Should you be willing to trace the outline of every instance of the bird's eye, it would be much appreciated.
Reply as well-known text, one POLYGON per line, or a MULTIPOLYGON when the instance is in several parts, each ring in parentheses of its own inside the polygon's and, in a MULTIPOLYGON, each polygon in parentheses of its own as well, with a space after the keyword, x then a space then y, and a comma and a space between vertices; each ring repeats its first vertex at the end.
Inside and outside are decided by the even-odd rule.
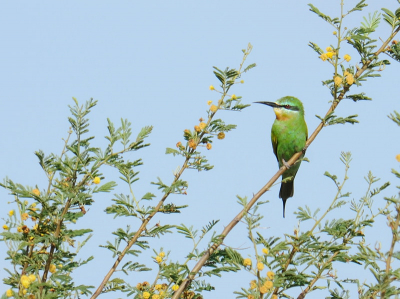
POLYGON ((292 107, 290 105, 286 105, 284 106, 286 109, 290 109, 292 107))

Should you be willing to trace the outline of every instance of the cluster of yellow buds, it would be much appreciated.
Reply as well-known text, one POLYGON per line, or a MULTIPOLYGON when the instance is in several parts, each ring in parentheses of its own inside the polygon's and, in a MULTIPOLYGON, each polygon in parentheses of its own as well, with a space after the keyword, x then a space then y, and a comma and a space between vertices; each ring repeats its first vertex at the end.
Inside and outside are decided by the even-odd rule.
POLYGON ((344 74, 346 82, 348 85, 352 85, 355 81, 355 79, 353 75, 354 74, 352 74, 347 71, 345 71, 344 74))
POLYGON ((158 299, 165 298, 166 294, 166 290, 168 289, 168 285, 166 283, 160 284, 156 284, 153 286, 150 285, 149 282, 145 281, 145 282, 136 284, 136 288, 140 291, 142 291, 142 297, 146 299, 158 299))
POLYGON ((320 54, 320 59, 324 61, 328 60, 326 59, 331 59, 332 57, 336 55, 336 53, 331 47, 327 47, 326 50, 328 52, 320 54))
POLYGON ((163 259, 165 256, 165 252, 161 251, 163 252, 160 252, 155 258, 156 261, 159 265, 163 260, 163 259))

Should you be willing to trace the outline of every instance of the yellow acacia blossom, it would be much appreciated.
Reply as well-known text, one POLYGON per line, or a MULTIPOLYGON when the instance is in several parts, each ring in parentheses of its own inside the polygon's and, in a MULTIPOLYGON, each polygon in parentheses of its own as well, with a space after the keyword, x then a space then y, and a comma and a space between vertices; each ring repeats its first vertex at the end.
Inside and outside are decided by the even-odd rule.
POLYGON ((396 155, 396 159, 399 163, 400 161, 400 154, 396 155))
POLYGON ((188 144, 190 148, 195 149, 197 148, 197 145, 195 141, 196 140, 190 139, 188 144))
POLYGON ((333 50, 330 46, 326 48, 326 51, 329 52, 333 52, 333 50))
POLYGON ((29 280, 28 276, 24 275, 22 275, 20 281, 24 288, 28 288, 31 283, 30 278, 29 280))
POLYGON ((203 122, 202 121, 199 125, 200 129, 203 130, 206 128, 207 124, 203 122))
POLYGON ((261 291, 259 292, 263 294, 268 292, 268 288, 264 286, 261 286, 259 290, 261 291))
POLYGON ((257 264, 257 268, 260 272, 261 271, 264 269, 264 264, 260 262, 258 262, 257 264))
POLYGON ((146 299, 150 298, 150 293, 148 292, 143 292, 143 298, 146 299))
POLYGON ((334 53, 332 52, 327 52, 326 55, 328 59, 332 58, 334 55, 334 53))
POLYGON ((36 203, 32 203, 31 206, 33 208, 37 207, 36 206, 36 203))
POLYGON ((12 297, 13 296, 13 292, 12 289, 8 289, 6 292, 6 296, 8 297, 12 297))
POLYGON ((194 129, 196 132, 201 132, 201 130, 200 126, 196 125, 195 124, 194 129))
POLYGON ((151 298, 154 299, 159 299, 160 297, 161 296, 157 294, 153 294, 151 298))
POLYGON ((102 180, 98 177, 96 177, 93 179, 93 183, 95 184, 99 184, 101 181, 102 180))
POLYGON ((247 299, 254 299, 254 296, 250 294, 247 296, 247 299))
POLYGON ((263 248, 262 251, 266 256, 269 252, 270 251, 266 248, 263 248))
POLYGON ((35 230, 39 229, 38 228, 38 224, 35 224, 32 229, 35 230))
POLYGON ((17 228, 17 232, 22 232, 23 231, 21 226, 18 226, 17 228))
POLYGON ((8 214, 10 217, 14 215, 14 210, 10 210, 8 214))
POLYGON ((28 276, 29 280, 32 282, 34 282, 36 279, 36 275, 32 274, 28 276))
POLYGON ((346 55, 345 54, 343 58, 348 62, 351 60, 351 56, 347 54, 346 55))
POLYGON ((258 287, 257 286, 256 280, 252 280, 250 283, 250 289, 254 289, 258 287))
POLYGON ((224 132, 220 132, 219 134, 218 132, 217 138, 221 140, 225 138, 225 133, 224 132))
POLYGON ((214 105, 211 105, 210 109, 212 112, 216 112, 218 109, 218 107, 214 105))
POLYGON ((207 100, 207 105, 211 105, 212 103, 212 101, 210 99, 208 102, 207 100))
POLYGON ((271 280, 275 279, 274 278, 275 273, 271 271, 268 271, 267 273, 267 277, 271 280))
POLYGON ((55 264, 51 264, 49 268, 49 270, 51 273, 55 273, 57 269, 56 270, 56 265, 55 264))
POLYGON ((212 85, 210 85, 209 89, 211 90, 215 90, 214 86, 212 85))
POLYGON ((27 220, 29 216, 28 213, 24 213, 21 215, 21 219, 23 220, 27 220))
POLYGON ((244 82, 244 80, 241 80, 240 83, 243 84, 244 82))
POLYGON ((4 224, 3 227, 4 230, 8 230, 9 229, 8 225, 4 224))
POLYGON ((161 284, 157 284, 153 287, 157 290, 158 290, 162 289, 162 285, 161 284))
POLYGON ((206 150, 211 150, 212 148, 212 144, 211 143, 207 143, 206 148, 208 149, 206 150))
POLYGON ((353 75, 350 73, 349 72, 345 78, 348 85, 352 85, 353 84, 355 80, 353 75))
POLYGON ((172 286, 172 290, 175 291, 179 289, 179 285, 176 285, 176 284, 172 286))
POLYGON ((278 299, 278 296, 276 295, 274 295, 270 298, 273 299, 278 299))
POLYGON ((333 31, 333 35, 337 35, 337 31, 333 31))
POLYGON ((273 282, 271 281, 266 281, 263 286, 267 288, 268 289, 272 288, 273 286, 273 282))
POLYGON ((163 251, 159 253, 159 255, 161 258, 165 257, 165 251, 164 253, 163 251))
POLYGON ((334 83, 336 86, 340 86, 342 83, 342 78, 339 76, 335 76, 334 79, 334 83))
POLYGON ((246 266, 251 266, 252 264, 252 262, 250 258, 247 258, 243 260, 243 265, 246 266))
POLYGON ((328 58, 327 54, 326 53, 322 53, 320 56, 320 58, 322 61, 326 61, 328 58))
POLYGON ((37 196, 41 195, 40 194, 40 191, 36 188, 32 190, 32 193, 37 196))
POLYGON ((231 98, 235 100, 236 98, 237 100, 237 96, 234 94, 232 94, 231 98))
POLYGON ((157 263, 161 263, 162 262, 162 258, 159 256, 158 255, 155 259, 157 263))
POLYGON ((183 143, 179 142, 176 144, 176 148, 177 146, 178 148, 182 146, 182 144, 183 143))

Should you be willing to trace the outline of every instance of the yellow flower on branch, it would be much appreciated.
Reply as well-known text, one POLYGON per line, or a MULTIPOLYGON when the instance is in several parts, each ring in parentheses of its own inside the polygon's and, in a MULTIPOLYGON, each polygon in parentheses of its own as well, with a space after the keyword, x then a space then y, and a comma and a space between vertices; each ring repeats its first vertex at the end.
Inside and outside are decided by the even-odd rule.
POLYGON ((162 258, 159 256, 158 255, 155 259, 157 263, 161 263, 162 262, 162 258))
POLYGON ((96 177, 93 179, 93 183, 95 184, 99 184, 101 181, 102 180, 98 177, 96 177))
POLYGON ((8 225, 4 224, 3 227, 4 230, 8 230, 9 229, 8 225))
POLYGON ((208 102, 207 100, 207 105, 211 105, 212 103, 212 101, 210 99, 208 102))
POLYGON ((28 277, 29 276, 23 275, 22 274, 20 281, 24 288, 28 288, 31 283, 31 282, 28 277))
POLYGON ((148 292, 143 292, 143 298, 146 299, 150 298, 150 293, 148 292))
POLYGON ((212 85, 210 85, 209 89, 211 90, 215 90, 214 86, 212 85))
POLYGON ((256 280, 252 280, 250 283, 250 289, 256 289, 257 288, 257 284, 256 280))
POLYGON ((57 269, 56 270, 56 265, 52 264, 51 264, 49 268, 49 270, 51 273, 55 273, 57 269))
POLYGON ((200 129, 203 130, 206 128, 207 124, 203 122, 202 121, 199 125, 200 129))
POLYGON ((268 292, 268 288, 264 287, 266 286, 261 286, 260 289, 260 293, 264 294, 268 292))
POLYGON ((236 98, 237 100, 237 96, 234 94, 232 94, 231 98, 235 100, 236 98))
POLYGON ((6 296, 8 297, 12 297, 13 296, 13 292, 12 289, 8 289, 6 292, 6 296))
POLYGON ((326 51, 329 52, 333 52, 333 50, 330 46, 326 48, 326 51))
POLYGON ((351 56, 347 54, 346 55, 345 54, 343 58, 348 62, 351 60, 351 56))
POLYGON ((21 219, 23 220, 27 220, 29 216, 28 213, 24 213, 21 215, 21 219))
POLYGON ((339 76, 335 76, 334 79, 334 83, 336 86, 340 86, 342 83, 342 78, 339 76))
POLYGON ((40 191, 39 190, 35 188, 35 189, 32 190, 32 193, 37 196, 41 195, 40 194, 40 191))
POLYGON ((159 253, 159 255, 161 258, 165 257, 165 251, 164 253, 163 251, 159 253))
POLYGON ((271 281, 266 281, 264 284, 264 285, 267 289, 271 289, 273 286, 273 282, 271 281))
POLYGON ((220 132, 219 134, 218 132, 217 138, 221 140, 225 138, 225 133, 224 132, 220 132))
POLYGON ((10 217, 14 215, 14 210, 10 210, 8 214, 10 217))
POLYGON ((263 248, 262 251, 266 256, 269 252, 270 251, 266 248, 263 248))
POLYGON ((172 290, 175 291, 179 289, 179 285, 176 285, 176 284, 172 286, 172 290))
POLYGON ((275 279, 274 278, 274 274, 275 276, 274 272, 270 271, 267 272, 267 277, 271 280, 275 279))
POLYGON ((396 159, 399 163, 400 161, 400 154, 396 155, 396 159))
POLYGON ((195 140, 191 139, 189 140, 189 144, 188 144, 190 148, 195 149, 197 148, 197 144, 196 144, 195 140))
POLYGON ((159 299, 160 297, 161 296, 157 294, 153 294, 151 298, 154 299, 159 299))
POLYGON ((328 57, 326 53, 324 53, 320 55, 320 59, 323 61, 325 61, 329 58, 328 57))
POLYGON ((355 80, 353 75, 349 73, 348 75, 347 73, 346 80, 346 81, 348 85, 352 85, 353 84, 355 80))
POLYGON ((196 125, 195 124, 194 129, 196 132, 201 132, 201 130, 200 126, 196 125))
POLYGON ((257 264, 257 268, 260 272, 261 271, 264 269, 264 264, 260 262, 258 262, 257 264))
POLYGON ((214 105, 211 105, 210 109, 212 112, 216 112, 218 109, 218 107, 214 105))
POLYGON ((332 58, 334 55, 334 53, 332 52, 327 52, 326 55, 328 59, 332 58))
POLYGON ((29 280, 32 282, 34 282, 36 279, 36 275, 32 274, 28 276, 29 280))
POLYGON ((211 150, 212 146, 212 144, 211 143, 207 143, 206 148, 208 149, 206 150, 211 150))
POLYGON ((251 266, 252 264, 252 262, 250 258, 247 258, 243 260, 243 265, 246 266, 251 266))

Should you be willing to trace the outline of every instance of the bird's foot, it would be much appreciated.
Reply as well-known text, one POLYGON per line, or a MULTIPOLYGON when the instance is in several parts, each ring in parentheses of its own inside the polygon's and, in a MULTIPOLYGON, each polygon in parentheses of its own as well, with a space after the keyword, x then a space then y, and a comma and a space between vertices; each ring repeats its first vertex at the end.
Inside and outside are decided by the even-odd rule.
POLYGON ((290 166, 282 157, 282 162, 284 166, 288 169, 290 168, 290 166))

